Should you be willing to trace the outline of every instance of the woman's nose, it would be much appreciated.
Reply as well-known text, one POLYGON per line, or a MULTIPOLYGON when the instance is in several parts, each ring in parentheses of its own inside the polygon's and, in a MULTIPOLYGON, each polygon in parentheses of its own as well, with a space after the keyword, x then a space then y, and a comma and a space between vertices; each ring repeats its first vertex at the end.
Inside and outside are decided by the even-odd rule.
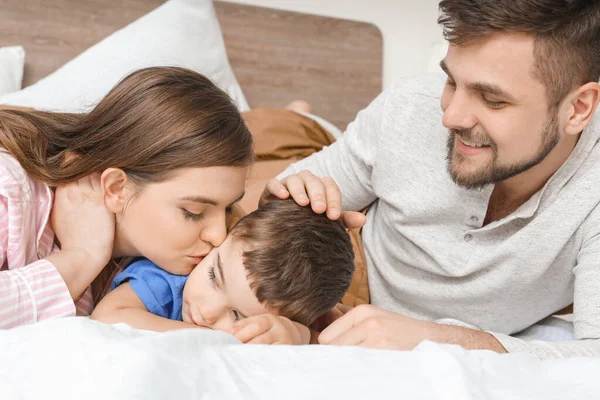
POLYGON ((225 239, 227 234, 226 215, 224 212, 222 216, 216 216, 208 221, 207 220, 207 224, 202 231, 200 238, 203 241, 210 244, 215 247, 217 247, 222 244, 225 239))

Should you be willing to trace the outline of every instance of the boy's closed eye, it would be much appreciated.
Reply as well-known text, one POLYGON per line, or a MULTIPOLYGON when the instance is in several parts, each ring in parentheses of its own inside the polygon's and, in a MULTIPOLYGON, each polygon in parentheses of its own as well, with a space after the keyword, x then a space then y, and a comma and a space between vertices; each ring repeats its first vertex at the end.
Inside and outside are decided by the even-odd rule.
MULTIPOLYGON (((213 263, 208 269, 209 278, 216 289, 224 289, 225 283, 223 277, 223 269, 219 253, 216 258, 217 265, 216 269, 213 263), (217 269, 219 273, 219 280, 217 277, 217 269)), ((231 310, 235 322, 245 318, 241 313, 234 309, 231 310)))

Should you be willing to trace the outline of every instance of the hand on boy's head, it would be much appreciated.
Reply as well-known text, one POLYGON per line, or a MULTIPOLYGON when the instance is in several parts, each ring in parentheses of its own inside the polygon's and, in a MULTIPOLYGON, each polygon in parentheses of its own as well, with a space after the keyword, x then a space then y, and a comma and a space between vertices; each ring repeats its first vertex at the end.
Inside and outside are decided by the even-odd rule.
POLYGON ((291 196, 299 205, 304 206, 310 204, 313 211, 319 214, 326 212, 329 219, 334 220, 341 218, 347 229, 361 228, 367 220, 363 214, 356 212, 342 212, 342 196, 339 188, 332 178, 328 177, 321 178, 314 175, 309 171, 302 171, 297 174, 290 175, 280 181, 276 179, 272 179, 268 182, 264 191, 261 197, 259 205, 261 206, 275 199, 286 199, 291 196))
POLYGON ((263 314, 255 316, 249 317, 235 323, 230 333, 243 343, 254 344, 289 344, 293 345, 308 344, 310 341, 310 332, 308 328, 296 322, 294 322, 285 317, 268 314, 263 314))

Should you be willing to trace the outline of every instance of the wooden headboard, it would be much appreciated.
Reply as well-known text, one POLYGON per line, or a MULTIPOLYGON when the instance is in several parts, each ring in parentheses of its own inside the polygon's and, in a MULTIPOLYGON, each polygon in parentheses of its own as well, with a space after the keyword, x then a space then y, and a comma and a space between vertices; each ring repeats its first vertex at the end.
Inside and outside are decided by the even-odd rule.
MULTIPOLYGON (((342 129, 382 90, 383 46, 381 33, 375 26, 365 23, 219 1, 215 1, 215 9, 221 25, 231 65, 251 107, 280 107, 295 99, 305 99, 313 105, 314 113, 323 116, 342 129)), ((26 48, 26 65, 23 85, 27 86, 46 76, 97 42, 162 4, 165 0, 0 0, 0 46, 21 45, 26 48)))

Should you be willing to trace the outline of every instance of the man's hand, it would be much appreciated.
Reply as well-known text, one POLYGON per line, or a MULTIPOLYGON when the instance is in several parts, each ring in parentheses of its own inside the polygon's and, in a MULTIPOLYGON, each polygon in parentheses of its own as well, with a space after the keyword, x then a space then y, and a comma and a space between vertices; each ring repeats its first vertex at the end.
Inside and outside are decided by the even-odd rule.
POLYGON ((318 332, 322 331, 349 311, 353 309, 351 308, 353 307, 339 303, 338 304, 322 316, 318 318, 311 324, 310 328, 318 332))
POLYGON ((314 175, 309 171, 302 171, 297 174, 287 176, 281 181, 274 179, 269 180, 259 202, 259 207, 275 199, 286 199, 290 196, 295 200, 298 205, 305 206, 310 204, 313 211, 319 214, 326 212, 328 218, 334 220, 341 219, 347 229, 361 228, 365 223, 367 218, 362 213, 356 212, 342 212, 342 196, 339 188, 332 178, 328 177, 320 178, 314 175))
POLYGON ((348 312, 323 331, 319 337, 319 343, 334 345, 353 345, 371 348, 405 350, 410 350, 417 346, 422 340, 427 339, 430 333, 432 323, 417 320, 369 305, 361 305, 348 312))
POLYGON ((257 316, 249 317, 235 323, 230 333, 243 343, 258 344, 291 344, 295 345, 308 344, 310 340, 310 330, 305 326, 281 316, 277 316, 270 314, 263 314, 257 316))
POLYGON ((487 349, 502 353, 507 352, 502 346, 491 334, 461 327, 443 325, 419 320, 369 305, 360 305, 347 313, 324 330, 319 337, 319 343, 334 345, 353 345, 370 348, 404 350, 411 350, 424 340, 431 340, 439 343, 458 344, 467 349, 487 349))

